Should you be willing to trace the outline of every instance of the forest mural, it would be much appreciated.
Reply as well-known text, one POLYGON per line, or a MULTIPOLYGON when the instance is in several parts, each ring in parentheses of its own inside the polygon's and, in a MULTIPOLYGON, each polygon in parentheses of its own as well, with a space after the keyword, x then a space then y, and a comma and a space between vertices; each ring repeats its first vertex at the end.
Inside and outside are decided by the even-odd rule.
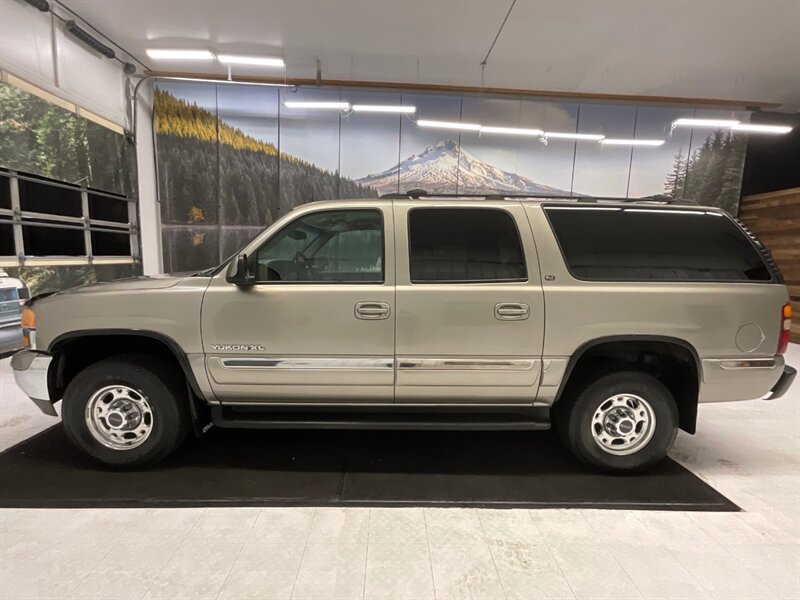
POLYGON ((209 267, 228 257, 270 223, 299 204, 323 199, 369 197, 417 188, 436 193, 498 193, 638 197, 661 194, 694 200, 737 213, 746 138, 712 130, 671 129, 676 118, 688 116, 747 119, 749 113, 665 107, 579 103, 355 90, 277 88, 160 81, 155 95, 154 112, 165 271, 182 271, 209 267), (414 121, 422 119, 486 123, 506 127, 536 127, 544 130, 603 134, 607 137, 665 139, 662 147, 605 147, 595 141, 551 138, 545 143, 534 137, 483 134, 477 131, 424 129, 414 121), (372 114, 285 106, 286 100, 325 101, 416 106, 416 115, 372 114))

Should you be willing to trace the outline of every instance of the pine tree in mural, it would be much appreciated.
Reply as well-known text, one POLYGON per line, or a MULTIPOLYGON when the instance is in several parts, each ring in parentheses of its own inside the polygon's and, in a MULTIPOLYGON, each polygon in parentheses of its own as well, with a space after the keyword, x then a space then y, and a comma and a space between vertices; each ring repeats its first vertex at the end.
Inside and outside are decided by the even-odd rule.
POLYGON ((665 193, 674 197, 694 200, 701 204, 719 207, 735 215, 738 209, 742 171, 744 164, 746 145, 746 138, 734 136, 731 132, 716 131, 709 135, 701 146, 687 160, 680 151, 675 157, 672 170, 667 176, 665 183, 665 193))
POLYGON ((673 171, 668 174, 664 186, 664 190, 665 194, 673 198, 682 198, 684 194, 684 188, 686 179, 687 167, 687 160, 681 148, 675 156, 673 171))

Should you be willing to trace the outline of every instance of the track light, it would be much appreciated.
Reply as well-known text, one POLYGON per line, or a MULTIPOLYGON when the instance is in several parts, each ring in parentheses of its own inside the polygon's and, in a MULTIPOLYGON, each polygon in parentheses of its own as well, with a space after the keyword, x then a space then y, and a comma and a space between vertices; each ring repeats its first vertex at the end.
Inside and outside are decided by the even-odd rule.
POLYGON ((761 124, 748 123, 746 124, 742 123, 736 125, 731 128, 735 131, 739 131, 749 133, 781 134, 787 134, 794 128, 790 126, 761 124))
POLYGON ((477 131, 481 130, 481 125, 477 124, 456 122, 436 121, 430 120, 419 120, 416 122, 419 127, 448 129, 477 131))
POLYGON ((680 118, 672 122, 672 127, 715 128, 732 128, 740 123, 738 120, 722 119, 690 118, 680 118))
POLYGON ((572 139, 577 140, 598 141, 603 140, 606 136, 599 134, 566 133, 564 132, 544 132, 544 138, 548 139, 552 138, 557 139, 572 139))
POLYGON ((249 56, 222 54, 218 54, 217 58, 222 64, 252 65, 274 67, 285 68, 285 61, 281 58, 269 57, 249 56))
POLYGON ((146 52, 150 58, 159 60, 162 59, 185 60, 213 60, 214 56, 209 50, 191 50, 169 49, 147 49, 146 52))
POLYGON ((611 139, 607 138, 601 140, 600 143, 604 145, 640 146, 648 146, 653 147, 662 146, 665 142, 665 140, 648 139, 611 139))
POLYGON ((481 126, 480 130, 481 134, 487 133, 514 135, 541 136, 545 133, 542 130, 536 129, 505 127, 485 126, 481 126))
POLYGON ((346 110, 352 106, 348 102, 332 101, 323 101, 319 102, 315 101, 287 101, 283 104, 288 108, 325 109, 346 110))
POLYGON ((115 51, 101 42, 79 26, 74 20, 69 20, 65 22, 65 29, 77 39, 94 50, 107 58, 111 59, 115 58, 115 51))
POLYGON ((396 113, 411 114, 416 112, 416 106, 407 106, 399 105, 395 106, 389 105, 366 105, 356 104, 351 107, 354 112, 369 112, 396 113))

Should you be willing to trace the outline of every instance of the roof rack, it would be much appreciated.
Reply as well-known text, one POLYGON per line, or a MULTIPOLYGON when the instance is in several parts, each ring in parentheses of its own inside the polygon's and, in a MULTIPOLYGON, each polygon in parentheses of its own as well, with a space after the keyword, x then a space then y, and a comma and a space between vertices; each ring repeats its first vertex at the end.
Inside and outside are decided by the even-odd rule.
POLYGON ((549 194, 523 194, 507 193, 477 194, 465 193, 461 194, 441 193, 432 193, 419 189, 413 189, 403 193, 392 193, 381 195, 380 199, 409 199, 432 198, 463 198, 493 200, 515 199, 522 200, 538 200, 589 203, 611 202, 626 203, 645 203, 675 205, 700 205, 696 201, 689 199, 679 199, 664 195, 654 195, 636 198, 578 195, 561 196, 549 194))

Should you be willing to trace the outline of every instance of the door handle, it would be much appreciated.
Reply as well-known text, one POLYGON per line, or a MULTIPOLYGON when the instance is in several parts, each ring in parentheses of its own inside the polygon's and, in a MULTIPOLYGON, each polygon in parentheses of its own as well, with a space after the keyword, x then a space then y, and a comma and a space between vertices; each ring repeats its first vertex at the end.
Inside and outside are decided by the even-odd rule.
POLYGON ((390 308, 389 304, 381 302, 358 302, 355 306, 355 316, 357 319, 368 320, 378 320, 387 319, 390 315, 390 308))
POLYGON ((527 320, 530 314, 530 309, 527 304, 519 303, 500 303, 495 305, 495 317, 499 320, 527 320))

